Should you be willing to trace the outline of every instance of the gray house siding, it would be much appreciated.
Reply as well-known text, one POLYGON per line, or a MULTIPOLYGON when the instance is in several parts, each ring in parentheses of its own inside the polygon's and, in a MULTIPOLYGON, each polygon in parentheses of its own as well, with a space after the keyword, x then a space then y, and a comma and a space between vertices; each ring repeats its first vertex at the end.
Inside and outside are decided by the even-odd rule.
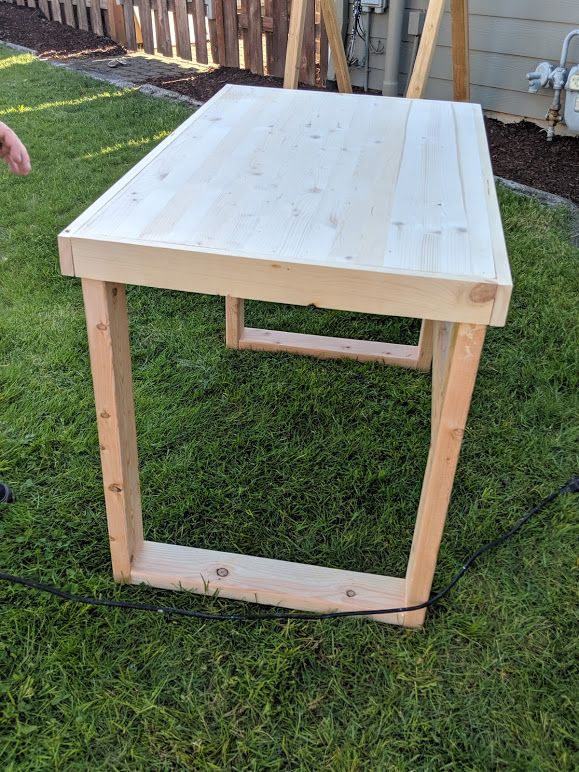
MULTIPOLYGON (((579 0, 470 0, 471 98, 488 110, 536 119, 544 118, 550 99, 550 91, 535 95, 528 94, 525 76, 541 59, 558 63, 563 38, 573 27, 579 27, 579 0)), ((443 19, 426 95, 430 98, 446 99, 452 97, 450 33, 450 16, 447 10, 443 19)), ((407 34, 408 23, 405 19, 398 92, 403 93, 411 64, 412 44, 413 38, 407 34)), ((369 88, 381 91, 384 77, 384 54, 370 53, 369 88)), ((371 14, 371 39, 376 48, 387 45, 386 35, 388 15, 389 14, 371 14)), ((364 68, 351 68, 352 83, 362 86, 364 82, 364 68)), ((407 10, 425 10, 429 0, 407 0, 407 10)), ((579 39, 574 40, 570 49, 570 61, 579 61, 579 39)), ((364 43, 359 39, 357 46, 358 56, 363 57, 364 43)))

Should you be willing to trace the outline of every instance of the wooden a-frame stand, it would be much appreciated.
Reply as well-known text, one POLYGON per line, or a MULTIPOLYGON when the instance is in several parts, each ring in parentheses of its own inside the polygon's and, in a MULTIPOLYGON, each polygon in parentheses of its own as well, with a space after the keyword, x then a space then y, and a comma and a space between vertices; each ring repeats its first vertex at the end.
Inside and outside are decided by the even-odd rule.
MULTIPOLYGON (((432 419, 431 442, 406 577, 396 578, 147 541, 143 534, 125 289, 123 284, 82 278, 97 413, 111 554, 115 580, 136 583, 147 583, 157 587, 207 593, 217 592, 223 597, 312 611, 379 609, 412 605, 425 601, 429 595, 486 328, 479 324, 424 321, 418 346, 400 346, 249 329, 243 325, 243 299, 227 298, 227 346, 293 352, 324 357, 352 357, 427 370, 432 362, 432 419)), ((452 0, 455 99, 468 99, 468 45, 466 0, 452 0)), ((445 0, 432 0, 408 95, 421 98, 426 83, 445 0)), ((350 90, 348 73, 332 0, 321 0, 341 90, 350 90)), ((305 0, 294 0, 286 73, 286 86, 296 86, 305 0)), ((380 621, 415 627, 423 623, 425 610, 371 617, 380 621)))

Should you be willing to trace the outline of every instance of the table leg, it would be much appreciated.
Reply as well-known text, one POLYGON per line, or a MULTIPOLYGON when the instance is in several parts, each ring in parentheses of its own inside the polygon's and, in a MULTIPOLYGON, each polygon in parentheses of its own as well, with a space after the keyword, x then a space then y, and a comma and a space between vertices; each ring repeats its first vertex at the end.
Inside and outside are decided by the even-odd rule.
MULTIPOLYGON (((406 605, 415 605, 428 599, 431 588, 457 464, 486 330, 486 326, 481 325, 435 322, 433 344, 433 422, 431 444, 423 484, 410 556, 406 576, 406 605)), ((424 621, 425 609, 405 614, 404 625, 419 626, 424 621)))
POLYGON ((418 355, 416 369, 423 371, 429 371, 432 364, 433 340, 434 322, 430 320, 422 320, 419 340, 418 345, 418 355))
POLYGON ((114 578, 118 581, 129 581, 132 559, 142 546, 143 538, 136 432, 134 410, 125 285, 82 278, 82 282, 97 418, 100 450, 110 546, 114 578))
POLYGON ((244 300, 240 298, 229 296, 226 296, 226 346, 230 348, 240 348, 240 340, 242 336, 244 328, 244 300))

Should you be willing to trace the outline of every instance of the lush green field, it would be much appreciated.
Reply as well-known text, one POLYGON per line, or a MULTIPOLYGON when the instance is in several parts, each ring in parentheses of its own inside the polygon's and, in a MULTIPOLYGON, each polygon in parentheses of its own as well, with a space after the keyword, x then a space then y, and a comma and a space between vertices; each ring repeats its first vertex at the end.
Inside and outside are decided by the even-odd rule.
MULTIPOLYGON (((570 770, 576 767, 573 692, 576 633, 573 592, 579 497, 566 496, 530 524, 521 535, 482 560, 418 632, 362 620, 245 624, 202 622, 73 605, 20 587, 0 584, 0 763, 1 769, 388 770, 570 770)), ((395 368, 226 350, 223 344, 224 310, 222 298, 129 288, 129 297, 146 532, 149 538, 382 573, 404 571, 429 435, 429 377, 395 368)), ((66 73, 5 50, 0 55, 0 119, 12 124, 30 148, 34 169, 29 179, 0 174, 0 478, 16 488, 18 503, 0 508, 0 569, 40 579, 84 594, 176 604, 189 608, 239 611, 241 604, 112 584, 81 295, 78 281, 59 276, 55 234, 187 115, 186 109, 66 73)), ((498 533, 578 470, 577 375, 578 252, 569 245, 565 215, 503 191, 501 201, 516 285, 508 326, 488 334, 435 583, 440 588, 475 548, 498 533)), ((403 341, 417 335, 417 323, 306 309, 248 304, 252 325, 403 341)))

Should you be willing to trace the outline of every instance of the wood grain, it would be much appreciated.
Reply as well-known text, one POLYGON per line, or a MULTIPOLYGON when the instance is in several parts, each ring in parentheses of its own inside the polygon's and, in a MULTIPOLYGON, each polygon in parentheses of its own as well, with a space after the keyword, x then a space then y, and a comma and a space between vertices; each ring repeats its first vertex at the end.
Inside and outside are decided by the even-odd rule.
MULTIPOLYGON (((181 590, 239 600, 307 611, 322 612, 401 607, 406 585, 403 579, 230 553, 145 541, 132 566, 131 582, 135 584, 143 583, 169 590, 181 590)), ((390 614, 371 616, 377 621, 395 624, 404 624, 404 615, 390 614)))
POLYGON ((469 51, 469 0, 451 0, 452 49, 453 95, 454 101, 470 101, 470 74, 469 51))
POLYGON ((305 24, 307 5, 307 0, 292 0, 289 22, 289 27, 285 66, 283 87, 286 89, 297 89, 301 63, 301 54, 303 43, 305 24))
POLYGON ((222 0, 223 4, 223 8, 225 32, 225 46, 226 56, 225 61, 221 63, 231 67, 240 67, 238 28, 237 7, 236 0, 222 0))
POLYGON ((343 93, 351 93, 352 89, 349 70, 346 59, 341 32, 338 22, 336 10, 333 0, 320 0, 320 7, 327 33, 329 45, 336 74, 336 79, 339 91, 343 93))
POLYGON ((101 460, 113 573, 116 581, 129 581, 132 560, 143 541, 137 450, 125 287, 117 283, 105 283, 83 279, 82 284, 96 408, 101 460))
MULTIPOLYGON (((177 56, 188 60, 192 60, 191 40, 190 41, 189 26, 188 7, 187 0, 174 0, 174 22, 176 42, 176 48, 177 56)), ((222 0, 219 0, 220 5, 222 0)))
POLYGON ((406 93, 406 97, 419 99, 424 96, 437 43, 441 23, 445 7, 445 0, 429 0, 427 12, 418 52, 406 93))
POLYGON ((141 30, 143 41, 143 46, 146 53, 154 54, 155 50, 152 18, 150 0, 138 0, 140 15, 141 30))

